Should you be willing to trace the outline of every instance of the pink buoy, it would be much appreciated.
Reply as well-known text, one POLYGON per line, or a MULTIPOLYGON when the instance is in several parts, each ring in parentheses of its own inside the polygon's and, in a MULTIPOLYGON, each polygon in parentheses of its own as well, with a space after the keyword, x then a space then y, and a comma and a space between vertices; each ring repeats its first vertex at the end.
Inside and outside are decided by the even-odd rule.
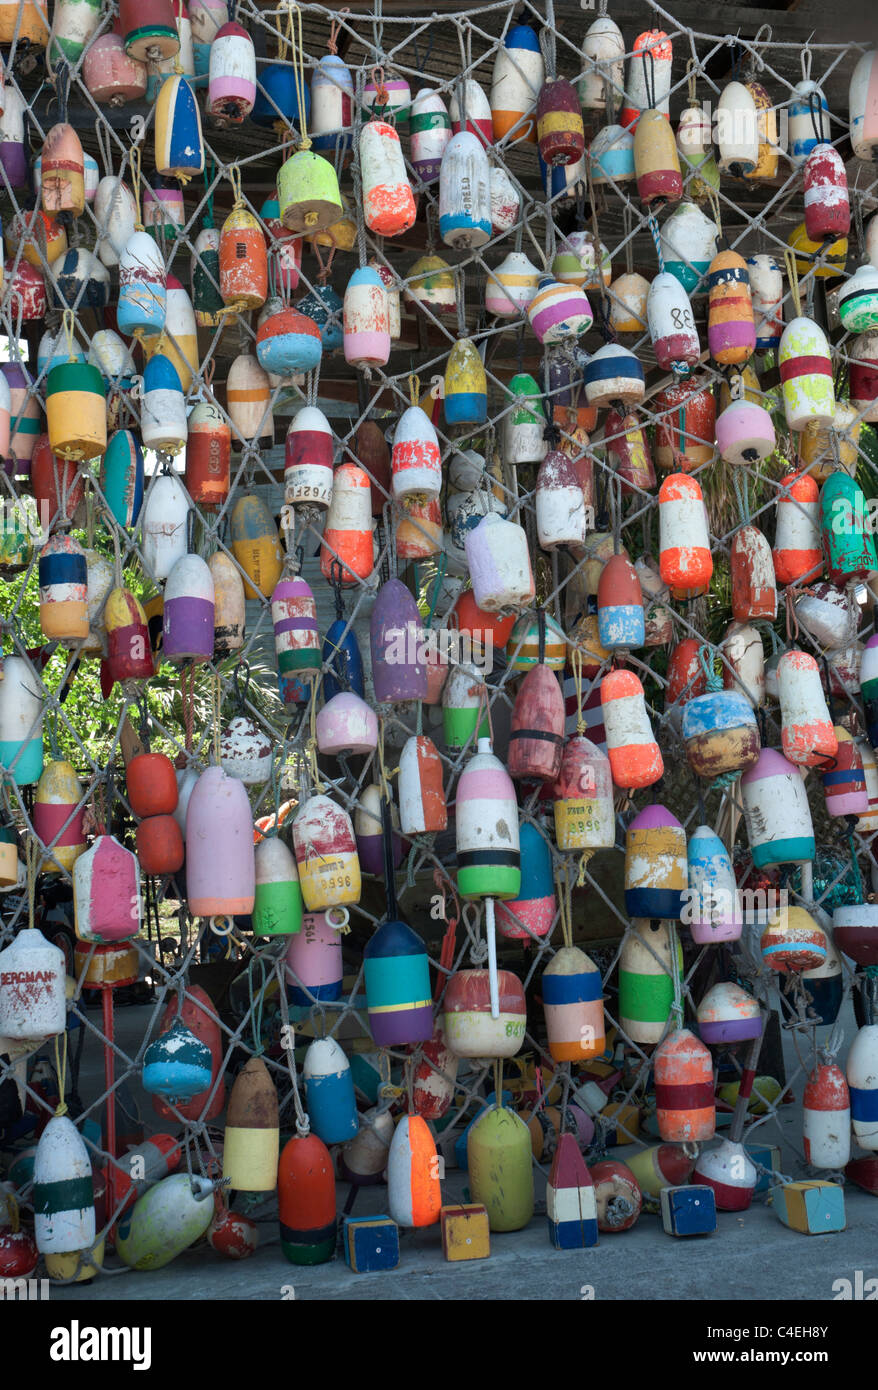
POLYGON ((378 742, 378 726, 376 714, 363 699, 350 691, 341 691, 330 699, 316 716, 316 737, 318 752, 332 756, 369 755, 376 750, 378 742))
POLYGON ((186 820, 186 875, 190 911, 196 916, 216 916, 252 913, 255 897, 255 869, 252 814, 246 790, 242 782, 229 776, 219 766, 210 766, 202 773, 190 797, 186 820))

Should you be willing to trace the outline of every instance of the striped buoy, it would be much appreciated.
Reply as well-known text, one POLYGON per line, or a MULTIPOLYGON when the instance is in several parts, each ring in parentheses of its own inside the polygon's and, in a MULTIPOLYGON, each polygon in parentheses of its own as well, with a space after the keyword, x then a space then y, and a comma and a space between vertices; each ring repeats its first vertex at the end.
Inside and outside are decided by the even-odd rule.
POLYGON ((822 330, 811 319, 796 316, 785 328, 779 346, 779 364, 785 415, 789 429, 800 432, 811 420, 828 427, 833 422, 835 410, 835 396, 833 374, 828 342, 822 330))
POLYGON ((854 1137, 860 1147, 869 1151, 878 1150, 878 1057, 878 1025, 867 1025, 860 1028, 853 1041, 846 1061, 846 1077, 850 1092, 851 1117, 854 1137))
POLYGON ((281 1249, 287 1260, 296 1265, 313 1265, 331 1260, 335 1253, 337 1232, 335 1177, 332 1158, 323 1140, 313 1133, 290 1137, 280 1155, 278 1173, 278 1215, 281 1249))
POLYGON ((286 435, 284 480, 285 484, 285 502, 294 504, 303 503, 323 507, 328 507, 332 495, 334 444, 332 430, 323 412, 313 406, 303 406, 291 421, 286 435))
POLYGON ((429 1040, 433 1034, 433 1014, 428 955, 422 939, 403 921, 393 920, 382 923, 365 947, 363 953, 368 1021, 373 1040, 378 1047, 411 1045, 429 1040))
POLYGON ((417 405, 412 405, 402 415, 395 430, 391 455, 391 477, 393 498, 399 501, 413 500, 422 501, 439 496, 442 482, 441 456, 436 432, 424 411, 417 405))
POLYGON ((634 1042, 646 1045, 658 1043, 664 1034, 674 998, 673 973, 673 959, 675 954, 679 975, 683 972, 682 947, 676 938, 672 924, 656 919, 633 919, 623 938, 619 962, 618 991, 618 1024, 625 1034, 634 1042))
POLYGON ((565 720, 564 700, 557 677, 545 664, 537 664, 524 677, 513 705, 507 767, 511 776, 519 780, 537 780, 554 783, 560 772, 565 720))
POLYGON ((863 760, 855 742, 849 732, 840 725, 834 725, 834 731, 838 744, 834 765, 822 774, 827 813, 831 816, 855 816, 859 818, 868 812, 869 804, 863 760))
POLYGON ((464 337, 458 339, 449 353, 445 372, 443 406, 446 425, 470 425, 484 423, 487 418, 487 380, 483 363, 479 352, 473 340, 464 337))
POLYGON ((147 361, 142 378, 141 436, 143 447, 175 456, 185 448, 188 430, 185 399, 179 374, 175 366, 168 356, 157 352, 147 361))
POLYGON ((533 142, 535 138, 534 121, 525 118, 533 109, 544 82, 545 66, 537 34, 528 23, 511 24, 496 52, 493 69, 490 102, 493 137, 495 142, 510 136, 509 144, 522 139, 533 142))
POLYGON ((703 998, 697 1009, 698 1030, 702 1041, 709 1045, 735 1043, 760 1037, 763 1025, 761 1011, 755 998, 734 982, 722 982, 713 986, 703 998))
POLYGON ((450 1049, 459 1059, 474 1056, 492 1056, 497 1059, 512 1056, 521 1051, 527 1025, 527 1007, 521 980, 508 970, 497 971, 497 1012, 494 1016, 490 1004, 489 970, 456 970, 447 984, 443 1000, 445 1036, 450 1049))
POLYGON ((695 1165, 694 1178, 696 1182, 710 1188, 713 1192, 717 1211, 743 1211, 749 1209, 758 1178, 757 1170, 743 1144, 729 1140, 721 1140, 715 1148, 703 1150, 699 1155, 695 1165))
POLYGON ((567 741, 563 751, 560 772, 553 791, 555 836, 558 849, 584 851, 613 847, 615 843, 615 817, 611 768, 608 757, 584 735, 577 733, 567 741))
POLYGON ((821 572, 823 564, 819 524, 820 511, 819 490, 817 484, 809 474, 789 473, 782 479, 778 493, 775 544, 772 552, 777 580, 781 584, 791 584, 815 577, 821 572))
POLYGON ((255 49, 249 34, 240 24, 230 21, 222 25, 215 35, 210 46, 207 97, 207 110, 224 123, 239 125, 253 109, 257 94, 255 49))
MULTIPOLYGON (((830 139, 829 124, 829 114, 825 95, 816 83, 807 78, 794 86, 788 105, 788 155, 791 165, 795 168, 801 167, 815 147, 830 139)), ((804 68, 806 48, 802 55, 804 68)), ((810 64, 810 52, 807 62, 810 64)))
POLYGON ((22 786, 37 782, 43 770, 43 707, 38 680, 28 660, 14 655, 4 656, 4 679, 0 684, 0 764, 13 774, 17 785, 22 786))
POLYGON ((527 308, 528 320, 539 342, 543 344, 562 342, 566 339, 578 337, 588 332, 593 322, 593 315, 586 294, 575 285, 565 284, 555 280, 550 276, 544 276, 540 281, 537 291, 527 308))
POLYGON ((868 332, 878 328, 878 271, 870 262, 858 268, 842 287, 838 297, 839 317, 844 328, 851 332, 858 333, 868 332))
POLYGON ((332 482, 332 492, 324 525, 320 564, 323 576, 342 585, 356 584, 358 580, 368 578, 374 569, 370 477, 357 463, 343 462, 335 471, 332 482))
POLYGON ((343 314, 344 349, 345 361, 356 367, 384 366, 389 359, 391 347, 390 320, 388 296, 381 276, 369 265, 353 271, 345 291, 343 314))
POLYGON ((592 141, 589 150, 589 157, 594 184, 621 183, 635 178, 634 147, 634 137, 630 130, 625 129, 620 125, 612 123, 601 128, 592 141))
POLYGON ((124 588, 113 588, 107 597, 104 610, 104 622, 107 634, 107 663, 111 680, 148 679, 154 674, 154 668, 146 616, 142 606, 134 594, 124 588))
POLYGON ((577 946, 569 945, 558 950, 543 973, 540 987, 545 1015, 549 1051, 555 1061, 583 1062, 604 1052, 606 1046, 601 974, 591 958, 577 946))
POLYGON ((709 301, 708 324, 708 345, 712 358, 721 365, 734 365, 744 362, 750 357, 756 346, 755 328, 747 262, 738 253, 723 249, 712 260, 708 273, 709 301))
POLYGON ((776 917, 770 918, 762 933, 760 940, 760 951, 767 965, 780 973, 797 973, 819 967, 827 957, 827 936, 814 917, 802 907, 794 906, 782 909, 776 917))
POLYGON ((638 194, 645 207, 654 208, 679 201, 683 193, 683 181, 675 139, 666 113, 652 107, 641 111, 634 132, 633 154, 638 194))
POLYGON ((608 752, 614 784, 621 788, 631 789, 651 785, 663 776, 664 766, 661 750, 655 740, 647 711, 643 686, 634 672, 618 669, 610 672, 602 680, 600 689, 608 752))
POLYGON ((602 647, 609 651, 625 651, 642 647, 645 640, 645 626, 643 596, 637 572, 625 555, 613 555, 602 569, 597 594, 598 633, 602 647))
POLYGON ((143 500, 144 480, 144 465, 142 449, 136 436, 131 430, 119 430, 112 435, 101 461, 99 480, 102 493, 113 519, 119 527, 129 528, 136 525, 143 500))
POLYGON ((87 587, 87 565, 84 551, 72 534, 59 533, 50 538, 40 553, 39 565, 40 624, 45 637, 73 643, 88 636, 87 587))
POLYGON ((78 460, 98 458, 107 450, 107 405, 103 378, 97 367, 75 360, 68 360, 52 367, 46 378, 46 414, 50 448, 61 457, 78 460))
POLYGON ((685 830, 664 806, 653 804, 634 816, 626 832, 625 871, 625 903, 627 915, 635 917, 680 919, 688 878, 685 830))
POLYGON ((86 848, 84 825, 83 789, 72 765, 65 760, 54 760, 46 765, 36 788, 33 809, 33 826, 37 837, 48 850, 50 857, 42 861, 41 871, 51 873, 58 872, 59 867, 69 873, 86 848))
POLYGON ((549 167, 568 166, 582 159, 585 152, 584 127, 577 93, 572 83, 566 79, 555 77, 545 81, 540 91, 536 106, 537 134, 540 159, 549 167))
POLYGON ((592 355, 584 370, 583 376, 588 403, 596 407, 606 407, 620 401, 625 406, 638 405, 645 397, 645 380, 643 366, 630 350, 616 343, 609 343, 600 348, 592 355))
MULTIPOLYGON (((342 991, 343 967, 340 932, 330 921, 331 914, 305 912, 302 919, 302 927, 299 933, 291 937, 285 956, 285 977, 290 1003, 309 1006, 313 999, 322 1000, 338 999, 342 991)), ((344 909, 337 909, 335 915, 340 916, 344 909)))
POLYGON ((297 575, 279 579, 271 594, 271 608, 277 664, 283 703, 298 703, 295 692, 288 688, 301 680, 318 677, 321 667, 320 643, 315 600, 310 586, 297 575))
POLYGON ((656 1114, 660 1138, 672 1142, 697 1142, 711 1138, 715 1131, 715 1108, 712 1058, 708 1049, 689 1029, 681 1028, 669 1036, 657 1049, 654 1058, 656 1114))
POLYGON ((814 1167, 835 1170, 842 1168, 850 1160, 851 1140, 851 1098, 844 1072, 835 1062, 824 1062, 816 1066, 809 1075, 803 1094, 803 1144, 806 1162, 814 1167))
POLYGON ((657 363, 662 370, 671 370, 677 363, 694 367, 700 356, 700 342, 688 297, 680 281, 668 271, 659 273, 650 284, 647 300, 647 313, 649 332, 655 350, 657 363))
POLYGON ((515 671, 530 670, 539 663, 542 655, 542 662, 552 670, 563 670, 566 661, 567 645, 563 630, 555 620, 542 612, 534 613, 526 612, 514 623, 506 644, 508 665, 515 671))
POLYGON ((48 1122, 37 1144, 33 1174, 34 1233, 38 1249, 42 1255, 65 1253, 89 1249, 95 1242, 96 1228, 92 1168, 86 1147, 75 1125, 66 1115, 55 1115, 48 1122))
POLYGON ((218 511, 229 495, 230 482, 231 429, 219 407, 212 398, 197 401, 189 415, 185 470, 186 489, 196 506, 209 511, 218 511))
POLYGON ((206 562, 197 555, 189 554, 178 560, 168 577, 164 592, 162 657, 174 663, 211 661, 214 653, 214 640, 215 598, 213 577, 206 562))
POLYGON ((514 786, 502 763, 492 754, 490 738, 479 738, 477 752, 466 765, 459 779, 456 802, 456 829, 458 890, 463 898, 493 897, 505 899, 515 898, 520 894, 521 880, 518 808, 514 786))
POLYGON ((661 579, 675 591, 702 591, 709 584, 713 571, 713 566, 706 512, 701 487, 695 479, 685 473, 674 473, 664 479, 659 493, 660 563, 661 579))
POLYGON ((814 832, 807 795, 800 768, 775 750, 763 749, 753 767, 744 772, 741 781, 744 815, 754 866, 759 869, 775 864, 806 863, 813 859, 815 851, 814 832))
POLYGON ((443 830, 447 827, 448 814, 444 791, 441 759, 433 741, 424 734, 407 739, 400 753, 399 768, 399 794, 400 828, 403 835, 423 834, 443 830))

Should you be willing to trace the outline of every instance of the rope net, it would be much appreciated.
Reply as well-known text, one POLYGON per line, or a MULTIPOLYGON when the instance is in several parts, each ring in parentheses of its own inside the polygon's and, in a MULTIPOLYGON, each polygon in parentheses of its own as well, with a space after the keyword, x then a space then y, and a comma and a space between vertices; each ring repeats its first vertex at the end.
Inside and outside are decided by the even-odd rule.
MULTIPOLYGON (((232 486, 218 511, 193 508, 192 550, 206 558, 220 550, 248 583, 229 537, 230 512, 245 493, 265 499, 317 597, 321 631, 329 624, 333 592, 318 570, 322 516, 283 507, 283 450, 269 442, 303 404, 319 404, 332 421, 335 461, 354 456, 359 426, 374 419, 388 435, 412 398, 413 372, 432 394, 448 504, 448 465, 475 450, 480 461, 479 508, 501 509, 528 532, 539 608, 562 628, 567 646, 568 735, 577 725, 576 674, 592 735, 600 742, 595 699, 613 658, 578 670, 596 557, 625 547, 632 559, 658 555, 657 490, 632 484, 621 494, 610 448, 631 426, 609 434, 601 421, 587 433, 566 386, 552 386, 551 362, 581 368, 604 339, 621 341, 645 367, 646 395, 632 413, 654 447, 662 430, 673 461, 703 486, 715 572, 707 594, 677 603, 657 578, 648 600, 647 645, 624 659, 641 680, 667 772, 656 795, 688 829, 710 822, 731 847, 742 884, 751 884, 739 779, 700 783, 688 770, 679 714, 687 694, 668 700, 668 654, 678 641, 693 636, 707 648, 706 665, 748 693, 721 640, 730 619, 730 545, 746 523, 770 531, 784 476, 798 468, 798 442, 785 427, 775 352, 756 353, 757 378, 722 371, 703 349, 690 380, 760 402, 774 419, 779 444, 767 459, 730 466, 660 394, 684 378, 659 370, 641 306, 638 332, 618 330, 633 313, 622 275, 653 277, 663 264, 660 234, 668 209, 650 214, 627 181, 594 182, 588 162, 543 182, 534 149, 511 132, 490 144, 490 161, 515 191, 515 216, 477 249, 450 248, 438 238, 439 185, 418 176, 401 121, 406 170, 420 209, 411 237, 375 236, 364 223, 358 149, 367 85, 399 78, 465 104, 470 79, 489 91, 496 55, 512 23, 531 23, 541 35, 547 69, 578 83, 590 73, 581 45, 592 16, 574 6, 500 1, 430 15, 337 11, 318 5, 271 7, 240 0, 234 15, 254 39, 259 93, 277 114, 279 127, 226 126, 202 114, 206 175, 184 187, 182 220, 151 226, 169 273, 188 286, 199 232, 243 206, 272 240, 263 205, 282 162, 304 137, 261 80, 269 65, 301 63, 306 81, 328 48, 342 52, 356 88, 353 123, 330 151, 346 202, 346 225, 333 237, 304 238, 296 302, 332 284, 340 297, 356 264, 378 265, 401 306, 400 334, 387 364, 355 372, 335 349, 310 373, 273 380, 263 420, 245 437, 220 395, 232 358, 256 346, 258 311, 225 314, 198 335, 199 359, 187 400, 212 399, 233 433, 232 486), (510 463, 500 447, 504 420, 517 406, 508 381, 521 371, 535 374, 560 443, 590 478, 597 528, 581 554, 540 550, 536 532, 536 467, 510 463), (511 248, 548 269, 574 230, 591 231, 613 267, 609 283, 589 287, 596 327, 578 342, 540 348, 524 314, 489 316, 484 295, 511 248), (463 336, 477 344, 488 382, 488 424, 450 427, 440 411, 449 350, 463 336), (441 255, 453 269, 456 298, 450 315, 429 301, 409 268, 423 251, 441 255)), ((270 772, 248 789, 254 818, 277 816, 316 782, 353 816, 368 785, 387 782, 380 758, 314 758, 311 705, 285 710, 278 696, 269 593, 248 600, 241 649, 179 673, 156 656, 156 676, 99 693, 99 652, 44 640, 37 612, 37 543, 24 564, 6 565, 2 584, 5 654, 24 658, 41 698, 48 751, 73 761, 83 789, 79 804, 48 845, 33 830, 34 787, 18 785, 14 764, 1 780, 3 815, 52 867, 39 881, 71 882, 54 850, 80 810, 133 848, 135 821, 125 787, 123 748, 135 727, 180 767, 204 771, 233 712, 246 716, 270 743, 270 772)), ((363 946, 386 913, 383 883, 368 878, 343 943, 346 985, 337 1001, 308 994, 308 1006, 287 1005, 286 938, 256 938, 239 924, 192 918, 172 878, 144 879, 144 928, 133 941, 155 1000, 136 1051, 129 1056, 88 1011, 85 985, 95 946, 78 967, 70 1007, 70 1113, 86 1139, 95 1172, 113 1158, 95 1131, 112 1093, 136 1083, 168 1002, 187 999, 201 966, 223 966, 222 1060, 203 1111, 250 1054, 262 1056, 278 1089, 282 1132, 302 1119, 288 1030, 292 1019, 297 1061, 311 1037, 332 1036, 366 1064, 373 1115, 405 1111, 422 1049, 377 1049, 371 1041, 364 1001, 363 946), (77 1094, 82 1054, 113 1047, 113 1085, 84 1105, 77 1094)), ((648 795, 616 790, 616 847, 589 858, 556 849, 549 799, 520 784, 520 816, 549 846, 557 890, 552 931, 500 942, 501 965, 520 976, 528 1002, 527 1033, 504 1084, 547 1132, 533 1163, 547 1173, 558 1123, 570 1128, 590 1068, 552 1061, 546 1042, 538 982, 566 936, 589 950, 601 970, 608 1037, 602 1076, 614 1076, 611 1112, 594 1114, 587 1162, 623 1142, 619 1157, 658 1139, 649 1126, 653 1048, 629 1037, 618 1018, 618 964, 634 928, 624 911, 621 887, 625 827, 648 795)), ((76 62, 51 61, 14 36, 6 54, 6 103, 16 93, 26 114, 29 152, 38 152, 55 120, 70 120, 100 170, 161 207, 163 183, 150 173, 156 106, 143 102, 116 108, 94 101, 83 76, 87 54, 114 23, 108 7, 76 62)), ((781 125, 806 67, 824 92, 844 91, 863 44, 808 41, 806 47, 762 29, 754 37, 700 32, 652 0, 644 0, 640 27, 662 28, 674 46, 670 104, 674 122, 687 99, 715 104, 728 79, 754 77, 767 88, 781 125)), ((688 1019, 714 980, 739 980, 792 1032, 799 1065, 748 1117, 745 1140, 778 1134, 806 1162, 779 1113, 820 1059, 842 1046, 841 1025, 821 1042, 807 982, 771 971, 758 951, 759 922, 737 942, 698 948, 681 932, 685 959, 663 1036, 688 1019)), ((10 360, 25 359, 31 371, 18 419, 33 401, 45 412, 49 359, 38 370, 35 347, 44 327, 60 333, 62 307, 72 311, 74 335, 85 347, 105 321, 91 269, 73 286, 40 237, 19 235, 8 248, 1 312, 10 360), (51 307, 34 319, 16 285, 27 262, 40 271, 51 307)), ((447 978, 486 959, 483 907, 457 901, 453 832, 410 840, 398 879, 399 912, 428 943, 438 1017, 447 978)), ((392 575, 406 578, 431 628, 445 632, 469 576, 449 542, 412 565, 398 554, 400 507, 373 476, 386 501, 376 525, 374 571, 339 591, 340 611, 365 652, 377 587, 392 575)), ((683 160, 685 198, 707 201, 732 250, 784 259, 803 208, 801 169, 782 158, 777 176, 765 181, 718 178, 714 188, 683 160)), ((72 528, 147 605, 163 589, 144 559, 142 527, 116 523, 94 459, 55 479, 61 505, 44 531, 67 523, 69 495, 82 488, 72 528)), ((806 784, 821 848, 814 872, 768 877, 827 925, 833 905, 857 901, 871 838, 825 815, 817 776, 806 784)), ((756 624, 771 653, 795 639, 824 663, 840 723, 864 729, 857 647, 873 632, 865 584, 845 591, 856 622, 845 650, 823 648, 788 607, 776 622, 756 624)), ((782 299, 784 317, 827 315, 840 398, 857 348, 837 318, 830 245, 804 256, 782 299)), ((448 748, 430 707, 413 702, 380 709, 387 766, 410 735, 428 731, 439 746, 451 826, 459 777, 476 747, 448 748)), ((827 437, 826 468, 836 468, 843 447, 868 497, 874 491, 875 453, 868 406, 827 437)), ((876 203, 875 167, 850 158, 845 101, 829 100, 828 140, 845 154, 857 226, 876 203)), ((461 1133, 495 1083, 490 1059, 461 1062, 444 1141, 461 1133)), ((222 1126, 175 1112, 176 1128, 190 1173, 208 1176, 221 1162, 222 1126)), ((521 669, 510 647, 485 679, 486 712, 502 752, 521 669)), ((114 428, 140 430, 143 396, 119 373, 108 390, 114 428)), ((38 1117, 53 1110, 31 1075, 32 1055, 25 1066, 0 1056, 0 1081, 12 1078, 38 1117)), ((89 201, 67 235, 73 249, 105 246, 108 226, 89 201)), ((29 921, 24 868, 21 883, 3 897, 2 947, 29 921)), ((19 226, 29 202, 3 166, 4 226, 19 226)), ((842 957, 845 1001, 859 991, 871 1018, 871 976, 842 957)), ((0 474, 10 510, 30 494, 26 468, 0 474)), ((763 747, 781 746, 778 705, 758 709, 763 747)), ((706 275, 687 262, 696 282, 691 304, 705 344, 706 275)), ((184 482, 182 456, 156 459, 146 492, 169 470, 184 482)), ((324 339, 344 329, 340 298, 322 326, 324 339)), ((733 1048, 721 1053, 724 1077, 741 1075, 742 1059, 733 1048)), ((626 73, 633 54, 634 24, 623 21, 626 73)), ((593 137, 609 118, 606 110, 584 112, 593 137)), ((624 95, 607 64, 609 108, 624 95)), ((115 301, 117 268, 109 256, 107 300, 115 301)), ((32 1188, 26 1180, 15 1195, 27 1211, 32 1188)), ((429 539, 423 523, 407 514, 409 528, 429 539)))

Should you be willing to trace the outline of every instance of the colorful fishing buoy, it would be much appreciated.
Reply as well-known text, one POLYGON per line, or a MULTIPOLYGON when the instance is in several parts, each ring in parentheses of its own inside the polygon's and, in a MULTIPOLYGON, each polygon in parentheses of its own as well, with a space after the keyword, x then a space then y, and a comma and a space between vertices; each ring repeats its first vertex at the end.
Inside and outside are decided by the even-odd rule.
POLYGON ((585 851, 613 847, 615 843, 615 813, 613 803, 613 782, 609 758, 585 735, 575 734, 565 745, 558 779, 553 790, 555 837, 559 849, 585 851))
POLYGON ((327 1144, 347 1141, 355 1134, 360 1126, 355 1103, 354 1086, 348 1059, 336 1040, 330 1037, 317 1038, 308 1048, 303 1065, 307 1109, 314 1132, 327 1144))
POLYGON ((48 850, 50 857, 42 861, 42 872, 56 873, 59 868, 70 872, 78 858, 86 849, 84 825, 83 790, 74 768, 68 761, 56 759, 46 765, 36 788, 33 809, 33 827, 38 838, 48 850))
POLYGON ((824 766, 835 758, 838 745, 824 695, 820 671, 816 661, 810 654, 797 650, 783 652, 777 667, 778 692, 781 711, 783 753, 790 762, 804 766, 824 766))
POLYGON ((555 1060, 583 1062, 604 1052, 606 1044, 602 997, 602 984, 600 972, 588 955, 575 946, 564 946, 556 953, 542 974, 541 989, 550 1053, 555 1060))
POLYGON ((314 1133, 295 1135, 288 1141, 280 1155, 278 1174, 278 1214, 281 1250, 288 1261, 297 1265, 309 1265, 323 1263, 334 1258, 337 1233, 335 1178, 332 1158, 324 1142, 314 1133))
POLYGON ((391 1217, 402 1226, 417 1228, 436 1224, 439 1220, 442 1201, 436 1145, 427 1122, 419 1115, 405 1115, 397 1122, 387 1161, 388 1200, 391 1217))
POLYGON ((433 1018, 428 956, 422 940, 408 925, 399 920, 383 922, 363 950, 365 985, 369 1026, 375 1044, 381 1047, 413 1044, 426 1041, 433 1035, 433 1018))
POLYGON ((324 795, 312 795, 301 808, 293 824, 293 845, 297 862, 305 907, 308 912, 319 912, 359 901, 361 890, 361 873, 352 823, 348 813, 324 795))
POLYGON ((211 766, 202 773, 191 795, 186 816, 186 876, 190 909, 195 915, 208 917, 252 913, 255 890, 254 852, 250 806, 245 787, 241 781, 229 776, 218 766, 211 766))
POLYGON ((467 131, 461 131, 448 142, 442 157, 439 182, 439 232, 445 244, 461 250, 476 249, 486 243, 491 235, 490 182, 490 167, 481 140, 467 131))
POLYGON ((37 1145, 33 1174, 34 1234, 38 1250, 44 1255, 73 1252, 86 1249, 95 1243, 96 1229, 92 1167, 85 1144, 76 1127, 66 1115, 55 1115, 48 1122, 37 1145))
POLYGON ((625 1163, 615 1160, 605 1160, 592 1165, 591 1174, 594 1185, 598 1231, 606 1234, 619 1233, 629 1229, 636 1223, 642 1208, 642 1194, 632 1171, 625 1163))
POLYGON ((165 1177, 140 1196, 132 1209, 124 1214, 117 1226, 116 1251, 129 1268, 140 1270, 155 1270, 166 1266, 179 1254, 206 1234, 214 1213, 214 1183, 208 1179, 183 1173, 165 1177))
POLYGON ((878 1090, 875 1063, 878 1052, 878 1025, 867 1025, 860 1028, 853 1040, 846 1062, 846 1078, 850 1093, 850 1105, 853 1134, 859 1147, 871 1151, 878 1150, 878 1090))
POLYGON ((655 804, 644 809, 633 819, 626 832, 625 881, 625 903, 628 916, 642 918, 666 918, 679 919, 684 907, 688 878, 685 831, 675 817, 661 805, 655 804))
POLYGON ((827 936, 811 914, 801 907, 793 906, 784 909, 779 915, 770 918, 760 937, 760 951, 767 965, 780 973, 796 973, 817 968, 825 961, 827 954, 827 936))
POLYGON ((814 1167, 837 1170, 844 1167, 850 1159, 851 1139, 851 1098, 844 1072, 833 1062, 825 1062, 817 1065, 808 1077, 803 1094, 803 1144, 806 1161, 814 1167))
POLYGON ((615 786, 632 789, 651 785, 663 776, 664 764, 660 748, 655 740, 646 707, 643 687, 638 677, 629 671, 615 669, 603 678, 600 689, 609 758, 615 786))
POLYGON ((448 425, 470 425, 483 423, 487 418, 487 380, 483 363, 476 344, 469 338, 459 338, 452 348, 447 361, 444 382, 444 410, 445 420, 448 425))
POLYGON ((490 97, 490 103, 493 139, 498 142, 510 135, 509 143, 524 139, 533 142, 535 138, 534 119, 525 119, 533 109, 543 86, 545 67, 536 32, 528 23, 511 24, 495 56, 490 97))
POLYGON ((815 851, 814 831, 806 792, 800 768, 775 750, 763 749, 754 765, 743 774, 741 784, 745 821, 754 865, 758 869, 774 864, 807 863, 813 859, 815 851))
POLYGON ((142 1084, 147 1093, 162 1096, 172 1103, 191 1100, 210 1085, 212 1077, 212 1061, 210 1048, 186 1027, 178 1017, 167 1032, 162 1033, 146 1050, 143 1060, 142 1084))
POLYGON ((747 623, 754 619, 765 618, 773 622, 777 614, 777 592, 772 554, 765 536, 755 527, 747 525, 735 534, 730 553, 730 564, 732 579, 732 614, 738 623, 747 623))
POLYGON ((832 425, 835 411, 835 394, 832 368, 828 342, 821 328, 809 318, 797 317, 786 325, 778 349, 784 408, 787 424, 791 430, 802 431, 811 420, 823 425, 832 425))
POLYGON ((679 201, 683 193, 683 180, 674 136, 666 112, 651 108, 641 111, 634 132, 633 154, 638 194, 645 207, 657 207, 679 201))
POLYGON ((472 1197, 486 1207, 491 1231, 509 1231, 521 1229, 531 1221, 534 1208, 534 1188, 531 1137, 528 1127, 518 1114, 501 1106, 493 1105, 482 1113, 469 1130, 467 1142, 467 1166, 472 1197))
POLYGON ((816 482, 810 474, 790 473, 782 479, 778 493, 775 543, 772 553, 778 584, 791 584, 817 577, 823 568, 823 553, 821 547, 819 490, 816 482))
POLYGON ((719 836, 704 824, 694 831, 687 845, 689 900, 682 916, 697 945, 739 939, 743 928, 743 912, 729 854, 719 836))
POLYGON ((698 1006, 697 1015, 699 1034, 703 1042, 710 1045, 735 1043, 759 1037, 762 1031, 763 1023, 761 1012, 756 1000, 736 983, 724 982, 713 986, 698 1006))
POLYGON ((750 357, 756 346, 755 327, 747 262, 738 253, 723 249, 712 260, 708 273, 709 301, 708 328, 708 343, 711 355, 718 364, 725 366, 743 363, 750 357))

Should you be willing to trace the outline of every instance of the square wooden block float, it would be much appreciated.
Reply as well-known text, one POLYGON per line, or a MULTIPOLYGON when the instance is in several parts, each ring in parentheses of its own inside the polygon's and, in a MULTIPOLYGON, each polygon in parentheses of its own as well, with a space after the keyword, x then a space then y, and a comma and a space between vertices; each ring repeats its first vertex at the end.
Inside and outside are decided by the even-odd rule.
POLYGON ((372 1272, 393 1269, 399 1264, 399 1231, 397 1223, 384 1214, 370 1217, 346 1218, 344 1224, 344 1252, 346 1264, 355 1272, 372 1272))
POLYGON ((490 1235, 488 1215, 485 1206, 480 1204, 442 1206, 440 1213, 443 1253, 447 1261, 473 1260, 487 1258, 490 1254, 490 1235))
POLYGON ((717 1225, 714 1189, 704 1184, 662 1188, 660 1194, 663 1228, 667 1234, 678 1237, 709 1234, 715 1231, 717 1225))
POLYGON ((841 1186, 822 1180, 807 1180, 780 1185, 772 1189, 773 1205, 780 1220, 791 1229, 807 1234, 838 1232, 846 1228, 843 1190, 841 1186))

